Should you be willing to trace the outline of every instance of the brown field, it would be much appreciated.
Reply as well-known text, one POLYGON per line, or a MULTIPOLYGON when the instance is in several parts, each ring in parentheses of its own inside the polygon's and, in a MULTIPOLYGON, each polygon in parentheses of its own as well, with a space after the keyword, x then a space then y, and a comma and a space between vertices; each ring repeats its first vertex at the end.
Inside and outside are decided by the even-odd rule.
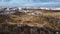
POLYGON ((56 32, 59 32, 59 34, 60 34, 60 16, 60 12, 48 12, 50 11, 46 12, 42 11, 43 12, 40 11, 38 12, 42 12, 41 13, 33 15, 32 15, 25 13, 20 13, 12 14, 8 14, 0 15, 0 33, 2 34, 6 33, 4 34, 56 34, 56 32))

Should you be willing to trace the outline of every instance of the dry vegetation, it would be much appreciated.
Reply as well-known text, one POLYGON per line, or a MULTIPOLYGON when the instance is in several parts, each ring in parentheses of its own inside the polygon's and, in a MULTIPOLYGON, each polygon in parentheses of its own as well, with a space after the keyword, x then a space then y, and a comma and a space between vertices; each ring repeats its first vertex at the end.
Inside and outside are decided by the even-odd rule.
MULTIPOLYGON (((18 30, 14 31, 15 29, 17 29, 17 27, 21 27, 22 23, 24 26, 22 29, 25 27, 26 24, 28 28, 31 28, 32 27, 32 30, 31 30, 32 31, 32 30, 37 30, 33 28, 40 28, 40 29, 43 28, 42 30, 45 28, 45 29, 56 32, 57 31, 59 32, 60 31, 60 12, 43 12, 44 13, 36 14, 36 15, 29 15, 30 14, 20 13, 19 14, 17 13, 17 14, 7 14, 7 15, 0 15, 0 25, 2 24, 5 24, 5 26, 11 28, 11 29, 14 29, 14 30, 12 30, 12 32, 19 32, 18 30), (13 27, 15 27, 13 28, 13 27), (8 26, 7 26, 8 25, 8 26), (29 27, 28 26, 29 26, 29 27)), ((41 33, 41 34, 43 34, 47 32, 41 31, 39 34, 41 33), (41 33, 41 32, 44 32, 44 33, 41 33)), ((24 29, 24 32, 26 30, 28 33, 27 28, 24 29)), ((2 27, 5 27, 2 25, 2 27, 0 26, 0 31, 2 27)), ((30 32, 30 34, 34 34, 34 33, 30 32)), ((25 32, 26 34, 29 34, 25 32)), ((38 33, 35 33, 35 34, 38 34, 38 33)), ((50 33, 50 34, 53 34, 53 33, 50 33)), ((20 33, 21 34, 21 32, 20 33)), ((4 28, 3 28, 4 29, 4 28)), ((3 31, 4 31, 4 30, 3 31)), ((22 31, 22 30, 21 30, 22 31)), ((11 33, 10 33, 11 34, 11 33)), ((14 34, 14 33, 13 33, 14 34)), ((16 34, 16 33, 15 33, 16 34)), ((47 33, 48 34, 48 33, 47 33)))

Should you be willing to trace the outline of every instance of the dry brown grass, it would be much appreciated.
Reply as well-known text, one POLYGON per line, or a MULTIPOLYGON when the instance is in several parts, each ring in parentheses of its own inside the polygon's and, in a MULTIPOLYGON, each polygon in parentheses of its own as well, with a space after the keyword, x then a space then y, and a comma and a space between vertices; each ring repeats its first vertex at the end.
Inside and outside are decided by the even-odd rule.
POLYGON ((5 15, 1 15, 0 18, 0 24, 2 21, 2 23, 15 24, 23 24, 33 27, 41 27, 39 28, 44 27, 45 27, 52 30, 56 31, 60 31, 60 13, 59 12, 55 13, 54 11, 54 13, 50 12, 46 13, 43 12, 43 13, 35 15, 22 14, 20 15, 21 14, 17 15, 11 14, 5 15))

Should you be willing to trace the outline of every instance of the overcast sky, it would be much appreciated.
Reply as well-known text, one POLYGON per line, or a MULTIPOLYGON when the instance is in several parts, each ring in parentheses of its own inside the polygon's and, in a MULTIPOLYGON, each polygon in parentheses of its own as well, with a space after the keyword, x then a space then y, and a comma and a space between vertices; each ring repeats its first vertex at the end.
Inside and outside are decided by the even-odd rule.
POLYGON ((34 7, 60 7, 60 0, 0 0, 0 6, 13 7, 21 7, 22 6, 27 7, 25 6, 29 7, 33 6, 34 7))

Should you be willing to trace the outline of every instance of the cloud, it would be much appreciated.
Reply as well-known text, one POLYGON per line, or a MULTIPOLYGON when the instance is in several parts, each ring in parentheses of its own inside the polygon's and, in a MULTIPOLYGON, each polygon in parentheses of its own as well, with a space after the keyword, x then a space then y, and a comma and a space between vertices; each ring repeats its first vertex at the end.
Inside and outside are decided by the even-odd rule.
POLYGON ((38 7, 41 6, 39 7, 44 6, 52 6, 50 7, 55 6, 60 6, 60 1, 59 3, 60 0, 48 0, 50 1, 46 0, 3 0, 5 1, 0 0, 0 6, 6 6, 10 7, 14 7, 18 6, 16 7, 21 6, 34 6, 38 7))

